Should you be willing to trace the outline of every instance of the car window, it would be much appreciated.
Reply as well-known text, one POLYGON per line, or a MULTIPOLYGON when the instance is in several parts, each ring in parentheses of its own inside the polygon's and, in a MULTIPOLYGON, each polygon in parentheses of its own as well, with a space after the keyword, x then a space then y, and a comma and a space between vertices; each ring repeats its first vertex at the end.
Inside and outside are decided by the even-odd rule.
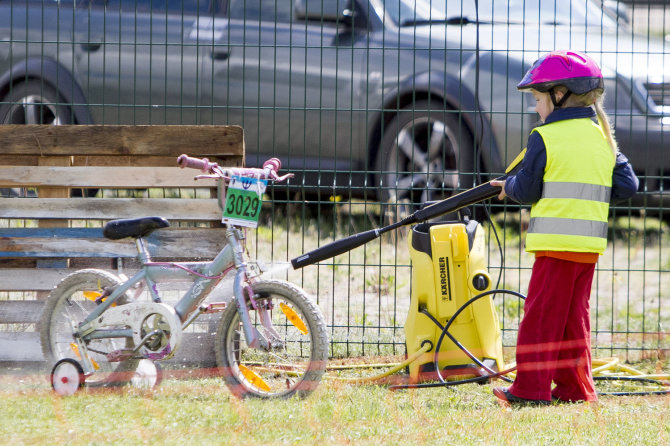
POLYGON ((126 12, 146 12, 174 14, 187 14, 191 15, 208 13, 210 0, 93 0, 91 4, 95 7, 106 7, 108 10, 126 12))
POLYGON ((229 18, 238 19, 253 22, 263 21, 272 22, 291 22, 293 0, 230 0, 229 18))
MULTIPOLYGON (((580 1, 572 2, 568 0, 512 0, 508 1, 490 0, 480 0, 479 5, 479 19, 490 21, 507 21, 519 23, 535 23, 555 25, 600 26, 602 21, 606 25, 614 25, 606 14, 591 1, 580 1)), ((445 4, 446 16, 450 17, 463 15, 475 20, 475 11, 474 2, 466 2, 459 0, 447 0, 445 4)))
POLYGON ((478 18, 481 22, 512 23, 537 23, 551 25, 602 26, 608 27, 617 25, 614 20, 592 1, 544 0, 479 0, 477 10, 475 1, 463 0, 445 0, 441 1, 421 0, 384 0, 385 10, 394 21, 401 25, 411 25, 428 21, 433 22, 449 20, 456 21, 463 18, 473 22, 478 18))

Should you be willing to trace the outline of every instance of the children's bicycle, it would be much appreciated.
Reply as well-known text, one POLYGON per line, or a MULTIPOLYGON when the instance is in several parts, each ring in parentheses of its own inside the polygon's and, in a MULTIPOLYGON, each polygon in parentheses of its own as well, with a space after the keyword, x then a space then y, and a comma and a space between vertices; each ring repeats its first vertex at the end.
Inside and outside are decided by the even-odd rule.
POLYGON ((206 160, 181 155, 177 161, 180 166, 198 169, 204 173, 194 178, 214 178, 218 180, 218 195, 226 231, 226 244, 213 260, 206 262, 153 262, 143 239, 155 231, 169 226, 168 221, 160 217, 114 220, 105 225, 103 233, 106 238, 117 240, 129 237, 135 240, 141 269, 127 281, 103 270, 87 269, 76 271, 62 280, 49 295, 40 321, 42 349, 46 360, 55 362, 51 375, 52 388, 59 394, 68 396, 83 387, 111 386, 129 383, 137 387, 152 387, 160 384, 162 372, 157 362, 172 357, 181 344, 184 330, 202 314, 222 313, 215 334, 216 363, 227 385, 236 396, 270 398, 309 394, 318 384, 326 368, 328 340, 324 319, 319 309, 298 286, 285 281, 263 279, 249 267, 244 250, 244 227, 257 227, 262 197, 268 181, 283 181, 292 175, 278 176, 279 159, 269 159, 261 168, 223 168, 206 160), (229 273, 233 272, 232 301, 203 303, 215 286, 229 273), (188 282, 188 288, 174 305, 164 303, 157 284, 171 282, 188 282))

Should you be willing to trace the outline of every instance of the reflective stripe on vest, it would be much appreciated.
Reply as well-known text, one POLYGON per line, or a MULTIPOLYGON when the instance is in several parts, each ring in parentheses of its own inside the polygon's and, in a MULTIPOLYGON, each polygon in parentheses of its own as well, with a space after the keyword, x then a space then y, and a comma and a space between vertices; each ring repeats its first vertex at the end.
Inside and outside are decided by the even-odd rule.
POLYGON ((543 189, 542 198, 550 198, 579 199, 609 203, 610 199, 611 187, 592 184, 565 182, 544 182, 543 189))
POLYGON ((533 233, 554 234, 607 238, 608 223, 588 220, 569 219, 563 218, 539 217, 534 217, 529 224, 528 231, 533 233))
POLYGON ((539 251, 563 251, 604 253, 607 243, 607 223, 611 190, 612 173, 614 165, 614 155, 600 127, 589 119, 574 119, 554 122, 535 129, 542 137, 545 144, 547 155, 542 198, 531 207, 531 219, 526 240, 526 250, 530 252, 539 251))

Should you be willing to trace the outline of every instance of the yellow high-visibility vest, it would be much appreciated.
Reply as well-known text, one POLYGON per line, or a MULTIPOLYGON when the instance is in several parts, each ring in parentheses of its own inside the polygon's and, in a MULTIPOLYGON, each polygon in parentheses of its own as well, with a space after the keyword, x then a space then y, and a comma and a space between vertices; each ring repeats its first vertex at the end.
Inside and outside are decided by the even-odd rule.
POLYGON ((547 157, 542 196, 531 208, 529 229, 526 239, 526 251, 562 251, 603 253, 607 245, 607 236, 609 205, 615 156, 600 126, 588 118, 557 121, 533 129, 542 136, 546 149, 547 157))

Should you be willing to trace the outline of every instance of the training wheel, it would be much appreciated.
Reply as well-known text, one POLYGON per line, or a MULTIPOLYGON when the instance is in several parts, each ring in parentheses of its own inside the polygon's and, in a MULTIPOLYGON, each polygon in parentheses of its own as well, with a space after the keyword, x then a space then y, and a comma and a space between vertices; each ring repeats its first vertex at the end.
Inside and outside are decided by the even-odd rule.
POLYGON ((53 367, 51 375, 51 381, 52 387, 57 394, 63 396, 73 395, 77 390, 84 386, 85 377, 82 366, 75 360, 71 358, 65 358, 58 361, 53 367))
POLYGON ((151 389, 156 387, 162 382, 162 369, 158 364, 148 359, 141 359, 138 363, 138 365, 130 381, 132 386, 139 389, 151 389))

